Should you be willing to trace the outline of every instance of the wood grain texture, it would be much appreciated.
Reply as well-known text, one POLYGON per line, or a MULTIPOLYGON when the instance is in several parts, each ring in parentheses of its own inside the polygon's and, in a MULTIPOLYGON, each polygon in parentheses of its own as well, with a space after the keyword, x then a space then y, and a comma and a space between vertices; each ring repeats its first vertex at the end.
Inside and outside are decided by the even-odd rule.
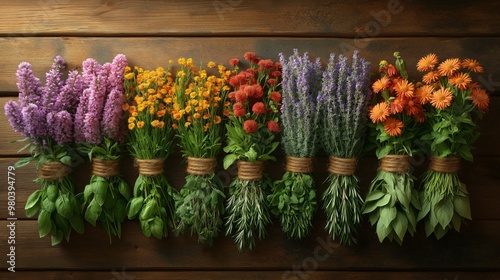
POLYGON ((163 279, 176 280, 193 279, 216 280, 231 280, 235 279, 244 280, 265 280, 288 279, 329 280, 333 279, 338 280, 398 280, 402 279, 409 280, 474 280, 478 279, 487 280, 497 280, 500 276, 500 272, 496 271, 484 271, 472 272, 456 270, 457 271, 415 271, 409 272, 361 271, 269 271, 159 271, 130 271, 123 267, 106 271, 94 272, 72 271, 17 271, 16 273, 0 272, 0 277, 4 277, 9 279, 38 280, 43 274, 43 279, 50 280, 58 280, 62 279, 75 280, 102 279, 127 280, 154 280, 163 279))
POLYGON ((372 72, 377 72, 379 60, 394 61, 393 52, 398 50, 406 61, 410 75, 415 80, 419 80, 423 76, 416 71, 416 62, 424 55, 434 51, 441 59, 453 57, 464 58, 474 58, 483 64, 485 73, 476 76, 478 82, 491 92, 500 90, 500 73, 496 62, 500 60, 500 37, 474 38, 413 38, 409 37, 354 39, 332 38, 292 38, 270 37, 159 37, 120 37, 116 38, 102 37, 26 37, 0 38, 0 49, 4 50, 0 63, 0 91, 11 96, 17 92, 15 71, 21 61, 27 61, 31 63, 36 75, 44 81, 45 73, 49 70, 55 56, 60 55, 67 61, 69 70, 78 67, 87 58, 92 57, 102 63, 112 60, 115 55, 121 53, 126 55, 131 66, 135 65, 146 68, 167 67, 170 59, 175 60, 180 57, 192 57, 196 63, 205 63, 211 60, 228 65, 231 58, 239 58, 243 61, 243 54, 248 51, 253 51, 262 58, 278 59, 278 54, 282 52, 288 57, 296 47, 300 52, 308 52, 312 58, 320 57, 323 63, 327 63, 330 53, 350 55, 356 49, 360 51, 360 55, 372 63, 372 72))
MULTIPOLYGON (((131 270, 288 270, 294 267, 307 269, 314 268, 320 270, 374 270, 389 271, 394 269, 405 270, 500 270, 500 241, 497 237, 500 232, 500 221, 473 221, 459 233, 451 232, 439 241, 434 238, 425 238, 423 227, 419 227, 415 237, 406 236, 402 246, 389 242, 380 243, 373 230, 368 224, 364 223, 359 232, 358 244, 351 246, 342 246, 328 238, 322 227, 315 227, 310 237, 299 242, 287 240, 277 225, 268 227, 268 237, 256 243, 256 247, 251 251, 238 252, 232 239, 224 236, 216 240, 212 249, 196 243, 196 239, 187 235, 173 236, 160 240, 144 237, 137 222, 129 221, 124 224, 122 240, 115 240, 110 244, 106 233, 101 228, 86 227, 84 235, 72 233, 70 243, 64 242, 54 248, 50 244, 50 238, 38 238, 37 221, 18 221, 16 223, 16 267, 21 270, 41 269, 46 270, 62 269, 67 270, 94 270, 101 271, 124 267, 131 270)), ((8 221, 0 221, 0 232, 6 237, 8 221)), ((8 252, 9 247, 3 241, 0 247, 0 252, 8 252)), ((8 264, 3 260, 0 265, 0 270, 5 270, 8 264)), ((325 225, 320 222, 315 225, 325 225)))
POLYGON ((237 0, 185 1, 178 0, 172 1, 157 0, 141 1, 85 1, 32 0, 28 1, 3 1, 2 6, 0 33, 5 36, 30 36, 34 35, 69 36, 180 36, 266 36, 270 34, 284 36, 334 36, 341 37, 370 36, 467 36, 472 34, 486 36, 500 34, 500 21, 496 12, 499 7, 498 2, 493 0, 476 2, 463 1, 450 3, 445 2, 394 0, 374 1, 304 1, 295 0, 283 2, 259 0, 255 1, 237 0))

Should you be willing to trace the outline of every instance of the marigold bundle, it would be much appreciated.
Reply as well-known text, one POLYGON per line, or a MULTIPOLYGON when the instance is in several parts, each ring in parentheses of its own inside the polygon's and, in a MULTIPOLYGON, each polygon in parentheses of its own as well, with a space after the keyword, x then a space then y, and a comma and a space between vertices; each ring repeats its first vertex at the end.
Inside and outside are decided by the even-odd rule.
POLYGON ((127 205, 127 213, 129 220, 138 216, 143 233, 148 237, 152 235, 157 238, 167 237, 169 227, 174 227, 174 205, 173 196, 175 191, 169 183, 164 172, 164 161, 172 151, 173 133, 172 120, 170 114, 173 105, 174 87, 172 76, 170 72, 161 67, 154 70, 145 70, 136 66, 133 71, 128 68, 125 75, 125 90, 128 100, 123 109, 128 111, 128 129, 129 151, 134 157, 139 169, 139 175, 135 183, 133 191, 133 197, 127 205))
POLYGON ((370 140, 377 146, 376 155, 381 161, 380 167, 375 178, 371 183, 363 207, 363 213, 369 215, 370 224, 376 225, 376 232, 381 243, 386 238, 397 241, 401 245, 407 232, 413 236, 416 229, 417 215, 420 208, 420 203, 417 192, 414 188, 414 178, 411 174, 409 158, 414 152, 414 144, 420 123, 424 121, 424 113, 419 96, 415 94, 415 85, 408 81, 405 63, 396 51, 394 55, 396 59, 395 66, 384 61, 380 63, 381 78, 375 81, 372 86, 373 91, 372 102, 373 106, 369 111, 371 122, 371 135, 370 140))
POLYGON ((66 81, 62 71, 66 66, 62 57, 58 56, 54 59, 51 70, 47 72, 45 85, 34 75, 31 66, 28 62, 22 62, 17 71, 17 85, 19 92, 19 98, 18 102, 10 100, 5 104, 5 112, 13 129, 26 138, 20 141, 28 141, 27 145, 23 148, 19 152, 29 147, 30 157, 22 159, 16 163, 15 167, 21 167, 34 160, 40 176, 35 181, 41 185, 41 189, 34 192, 28 197, 25 207, 27 217, 34 217, 38 212, 38 230, 41 238, 51 233, 51 242, 53 246, 59 244, 63 238, 69 241, 72 229, 80 233, 84 232, 84 224, 82 215, 80 214, 81 204, 75 196, 73 183, 69 175, 72 166, 79 158, 73 148, 74 141, 73 134, 74 113, 82 92, 82 78, 78 71, 69 71, 66 81))
POLYGON ((440 63, 436 54, 429 54, 421 59, 416 66, 418 70, 426 73, 423 77, 423 84, 418 89, 419 96, 426 109, 426 120, 425 132, 421 139, 429 146, 431 157, 431 163, 428 170, 422 177, 423 190, 421 194, 422 208, 417 219, 425 221, 425 230, 428 237, 433 233, 439 240, 451 229, 459 230, 463 219, 471 219, 471 214, 468 194, 465 184, 460 181, 458 174, 460 158, 471 161, 473 157, 471 153, 472 145, 479 136, 478 127, 475 121, 482 117, 482 113, 488 109, 489 98, 485 90, 481 89, 472 79, 471 74, 482 72, 483 68, 478 62, 472 59, 461 60, 457 58, 447 59, 440 63))
POLYGON ((370 95, 369 86, 369 73, 370 63, 359 57, 357 50, 353 55, 351 65, 348 64, 348 59, 341 54, 335 61, 335 55, 331 54, 327 68, 323 74, 322 86, 318 100, 318 106, 321 112, 320 123, 320 137, 323 149, 330 155, 329 174, 327 179, 328 187, 323 196, 323 206, 325 210, 327 219, 326 230, 333 239, 338 238, 341 244, 350 244, 356 241, 356 231, 361 219, 361 209, 363 201, 359 193, 358 179, 355 175, 356 161, 362 152, 365 136, 367 120, 367 109, 370 95))
MULTIPOLYGON (((176 217, 178 221, 176 229, 178 233, 190 229, 191 234, 197 234, 199 242, 211 245, 220 232, 223 223, 224 205, 225 196, 223 190, 224 186, 221 180, 215 174, 216 158, 222 149, 223 124, 222 122, 224 101, 229 88, 227 84, 231 71, 219 64, 218 69, 220 77, 209 75, 205 69, 194 69, 191 59, 180 58, 178 61, 182 68, 177 74, 175 85, 176 94, 172 111, 173 125, 176 130, 183 156, 187 159, 187 171, 186 182, 180 192, 174 196, 176 207, 176 217)), ((207 64, 209 69, 217 66, 213 61, 207 64)))
POLYGON ((121 237, 121 226, 126 216, 126 206, 131 196, 131 192, 127 184, 119 174, 119 161, 126 128, 122 108, 124 101, 124 74, 128 59, 123 55, 117 55, 112 62, 101 65, 93 59, 89 58, 83 62, 83 92, 75 116, 75 140, 80 151, 87 154, 93 165, 92 176, 89 183, 84 189, 83 196, 85 211, 85 219, 94 226, 99 222, 108 234, 111 242, 111 236, 121 237))
POLYGON ((224 150, 227 154, 224 159, 224 168, 226 169, 238 160, 238 177, 234 179, 230 186, 230 196, 226 209, 228 216, 226 224, 226 235, 232 235, 240 251, 246 248, 252 249, 255 244, 256 239, 262 239, 266 234, 266 226, 271 221, 268 204, 266 200, 267 194, 272 184, 272 180, 263 172, 263 162, 269 160, 276 160, 271 154, 280 143, 274 140, 280 130, 279 119, 279 110, 281 95, 279 88, 281 77, 281 65, 268 59, 260 59, 253 53, 247 52, 244 57, 250 65, 248 69, 239 71, 239 59, 232 59, 230 63, 238 73, 230 78, 229 83, 235 90, 227 95, 229 99, 226 105, 229 121, 226 127, 227 144, 224 150))
MULTIPOLYGON (((281 136, 282 146, 287 156, 286 171, 282 178, 274 183, 272 194, 268 196, 272 213, 279 217, 283 232, 291 239, 301 239, 307 236, 312 225, 312 217, 317 208, 315 182, 310 174, 312 170, 312 160, 317 150, 318 111, 316 107, 317 97, 321 81, 321 64, 318 58, 313 64, 306 53, 301 57, 296 48, 293 55, 287 59, 280 53, 280 60, 282 67, 282 90, 281 125, 282 129, 281 136)), ((275 93, 275 98, 278 103, 281 99, 279 93, 275 93)))

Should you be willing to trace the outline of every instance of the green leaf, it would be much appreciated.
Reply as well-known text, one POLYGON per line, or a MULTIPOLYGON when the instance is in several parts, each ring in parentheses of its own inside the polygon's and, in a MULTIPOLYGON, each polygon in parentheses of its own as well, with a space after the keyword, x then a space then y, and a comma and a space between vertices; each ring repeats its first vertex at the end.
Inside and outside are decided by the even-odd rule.
POLYGON ((51 214, 49 212, 42 210, 39 215, 38 218, 38 228, 40 239, 48 234, 49 234, 52 228, 51 214))
POLYGON ((389 154, 390 153, 392 149, 392 145, 384 145, 386 146, 377 149, 376 151, 376 155, 378 159, 380 159, 385 156, 389 154))
POLYGON ((102 207, 95 202, 96 201, 91 201, 88 206, 85 213, 85 220, 86 220, 95 227, 96 225, 97 220, 101 214, 102 212, 102 207))
POLYGON ((157 216, 156 215, 150 224, 150 226, 151 234, 158 239, 161 239, 163 236, 163 231, 164 225, 163 220, 159 217, 157 216))
POLYGON ((82 217, 79 215, 73 215, 71 219, 69 220, 71 224, 71 225, 75 231, 81 234, 85 233, 84 232, 84 223, 82 217))
POLYGON ((384 239, 392 232, 392 228, 384 226, 384 224, 379 220, 377 224, 376 231, 378 238, 379 238, 379 242, 383 242, 384 239))
POLYGON ((105 181, 95 181, 97 182, 93 183, 94 187, 93 186, 94 197, 94 201, 95 199, 100 206, 102 206, 103 205, 105 201, 108 188, 108 183, 105 181))
POLYGON ((408 228, 408 221, 407 217, 401 212, 399 210, 394 221, 394 225, 393 227, 395 232, 402 241, 408 228))
POLYGON ((470 204, 468 197, 456 196, 453 202, 455 210, 461 217, 468 219, 472 219, 471 215, 470 204))
POLYGON ((450 223, 453 216, 454 210, 453 201, 452 203, 451 198, 448 198, 447 200, 441 201, 435 205, 435 211, 436 217, 439 223, 443 228, 447 227, 450 223))
POLYGON ((58 213, 63 217, 67 219, 69 219, 73 216, 73 212, 69 199, 69 194, 65 193, 67 194, 63 194, 56 199, 55 205, 57 212, 58 213))
POLYGON ((70 156, 65 156, 60 159, 59 160, 59 161, 68 166, 71 166, 71 161, 72 161, 70 156))
POLYGON ((387 207, 382 207, 380 210, 380 218, 379 223, 382 223, 385 227, 389 227, 390 226, 392 221, 396 218, 397 212, 396 208, 385 206, 387 207))
POLYGON ((381 207, 386 205, 389 204, 389 203, 391 199, 391 195, 389 194, 385 194, 384 197, 383 197, 376 202, 376 206, 381 207))
POLYGON ((238 158, 239 157, 235 154, 229 154, 225 156, 223 160, 223 166, 226 171, 238 158))
POLYGON ((258 158, 258 154, 252 146, 244 155, 249 161, 257 161, 258 158))
POLYGON ((41 190, 37 190, 34 192, 29 196, 25 205, 25 210, 27 210, 33 208, 40 202, 40 198, 42 193, 41 190))
POLYGON ((128 215, 128 219, 134 219, 141 209, 143 205, 143 197, 136 197, 132 199, 131 199, 127 205, 128 212, 127 217, 128 215))
POLYGON ((84 199, 85 203, 88 203, 90 200, 91 196, 93 193, 94 184, 89 184, 85 186, 84 191, 84 199))
POLYGON ((146 220, 152 217, 156 207, 156 204, 154 200, 149 200, 143 207, 141 211, 140 218, 142 220, 146 220))
POLYGON ((376 190, 371 192, 366 196, 365 202, 378 200, 379 199, 385 195, 386 194, 380 191, 376 190))
POLYGON ((127 201, 130 200, 131 196, 132 196, 130 188, 127 183, 123 180, 120 180, 119 187, 118 189, 120 194, 124 197, 127 201))
POLYGON ((52 201, 51 201, 48 197, 43 200, 41 205, 42 209, 50 213, 52 213, 55 209, 55 203, 52 201))
POLYGON ((51 245, 54 246, 55 246, 61 242, 64 236, 63 232, 60 230, 56 230, 51 236, 51 245))
POLYGON ((57 186, 55 185, 49 185, 46 190, 47 197, 52 201, 55 201, 59 193, 59 190, 57 186))
POLYGON ((14 165, 15 168, 19 168, 23 167, 27 165, 32 161, 35 160, 33 157, 25 157, 27 158, 22 158, 14 164, 14 165))

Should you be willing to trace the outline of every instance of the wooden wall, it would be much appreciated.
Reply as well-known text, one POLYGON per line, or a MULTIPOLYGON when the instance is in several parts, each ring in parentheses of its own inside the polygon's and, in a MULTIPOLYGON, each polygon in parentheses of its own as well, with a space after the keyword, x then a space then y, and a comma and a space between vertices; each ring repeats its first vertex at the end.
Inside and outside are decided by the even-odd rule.
MULTIPOLYGON (((0 1, 0 198, 0 279, 281 279, 427 279, 500 279, 500 213, 497 202, 500 197, 500 152, 498 122, 500 118, 500 66, 500 3, 496 1, 422 1, 400 0, 370 1, 291 1, 235 0, 191 1, 178 0, 118 1, 29 0, 23 1, 0 1), (71 242, 52 247, 49 238, 38 238, 36 219, 26 219, 23 208, 28 195, 39 187, 31 181, 37 176, 33 165, 16 170, 16 273, 8 272, 7 217, 7 168, 23 156, 16 153, 20 145, 9 143, 19 137, 10 128, 3 112, 3 104, 17 95, 15 73, 20 61, 31 61, 37 75, 42 76, 48 69, 55 55, 62 55, 73 69, 89 56, 101 62, 109 61, 118 53, 126 54, 130 64, 149 68, 166 65, 168 61, 182 56, 205 62, 209 60, 225 63, 232 57, 241 57, 245 51, 254 51, 261 57, 277 59, 279 51, 289 55, 294 47, 326 61, 330 52, 350 54, 355 48, 371 62, 374 71, 380 59, 391 60, 393 51, 400 51, 411 68, 422 55, 435 51, 440 57, 472 57, 483 63, 485 71, 478 81, 492 93, 490 110, 482 124, 482 135, 474 150, 475 162, 464 164, 460 173, 470 192, 473 220, 458 233, 450 233, 440 241, 425 237, 422 225, 414 238, 406 237, 403 246, 388 242, 380 244, 372 227, 365 221, 361 226, 358 245, 342 247, 328 239, 324 230, 325 216, 319 211, 314 222, 314 229, 310 237, 300 242, 287 241, 276 222, 269 227, 269 237, 259 242, 254 250, 238 253, 232 239, 225 237, 219 238, 212 249, 202 246, 191 236, 170 237, 161 241, 143 236, 137 221, 126 221, 122 240, 115 240, 110 246, 106 233, 87 224, 85 235, 73 233, 71 242)), ((374 155, 361 159, 359 169, 363 196, 378 167, 374 155)), ((178 152, 168 159, 168 177, 176 188, 182 187, 185 174, 178 152)), ((78 191, 90 175, 88 164, 75 169, 78 191)), ((320 157, 316 163, 315 177, 320 184, 326 176, 326 158, 320 157)), ((282 176, 282 159, 266 166, 274 179, 282 176)), ((136 175, 129 159, 122 170, 131 183, 136 175)), ((417 166, 417 175, 427 167, 421 160, 417 166)), ((235 173, 220 171, 222 176, 229 177, 235 173)))

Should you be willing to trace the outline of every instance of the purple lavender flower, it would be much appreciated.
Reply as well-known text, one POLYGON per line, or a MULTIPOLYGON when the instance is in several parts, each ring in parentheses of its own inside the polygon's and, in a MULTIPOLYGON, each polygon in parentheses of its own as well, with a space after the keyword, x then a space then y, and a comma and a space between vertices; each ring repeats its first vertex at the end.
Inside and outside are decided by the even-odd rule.
POLYGON ((40 111, 39 107, 35 104, 32 103, 22 108, 21 112, 23 121, 25 134, 35 141, 37 141, 41 138, 46 137, 46 120, 44 115, 40 111))
POLYGON ((58 145, 62 145, 68 143, 70 143, 73 139, 73 118, 71 114, 64 110, 53 115, 54 134, 53 137, 55 141, 56 141, 58 145))
POLYGON ((115 88, 111 90, 110 94, 109 94, 104 108, 104 112, 102 121, 101 125, 104 136, 119 142, 123 142, 124 138, 124 127, 125 123, 122 118, 123 115, 122 110, 122 105, 124 101, 124 96, 122 92, 115 88))
POLYGON ((119 91, 119 92, 123 92, 124 88, 124 81, 125 69, 128 64, 128 62, 126 56, 122 54, 117 54, 113 60, 111 69, 108 80, 108 83, 111 88, 110 91, 113 88, 119 91))
POLYGON ((65 110, 72 114, 75 113, 79 103, 80 97, 83 91, 83 79, 77 70, 68 72, 68 77, 65 84, 62 88, 56 100, 55 107, 55 111, 60 111, 65 110))
MULTIPOLYGON (((92 59, 87 59, 83 64, 84 80, 87 84, 88 90, 86 89, 88 96, 88 101, 87 106, 83 120, 83 132, 84 142, 94 145, 100 144, 102 138, 101 137, 100 125, 107 86, 107 75, 109 72, 110 67, 109 63, 105 68, 92 59)), ((75 137, 80 136, 75 133, 75 137)))
POLYGON ((17 81, 16 85, 17 85, 19 93, 19 104, 21 108, 22 108, 32 103, 39 104, 41 94, 42 86, 41 82, 34 74, 30 63, 26 62, 19 63, 18 69, 16 73, 17 81))
POLYGON ((10 126, 12 127, 14 131, 21 134, 21 135, 26 137, 27 135, 25 131, 21 109, 21 108, 18 103, 15 102, 11 100, 8 100, 4 107, 5 113, 5 114, 9 119, 10 126))
POLYGON ((87 88, 85 89, 84 89, 80 98, 78 107, 77 108, 74 118, 74 131, 75 143, 80 143, 85 142, 84 127, 84 121, 88 108, 88 103, 90 91, 91 90, 87 88))

